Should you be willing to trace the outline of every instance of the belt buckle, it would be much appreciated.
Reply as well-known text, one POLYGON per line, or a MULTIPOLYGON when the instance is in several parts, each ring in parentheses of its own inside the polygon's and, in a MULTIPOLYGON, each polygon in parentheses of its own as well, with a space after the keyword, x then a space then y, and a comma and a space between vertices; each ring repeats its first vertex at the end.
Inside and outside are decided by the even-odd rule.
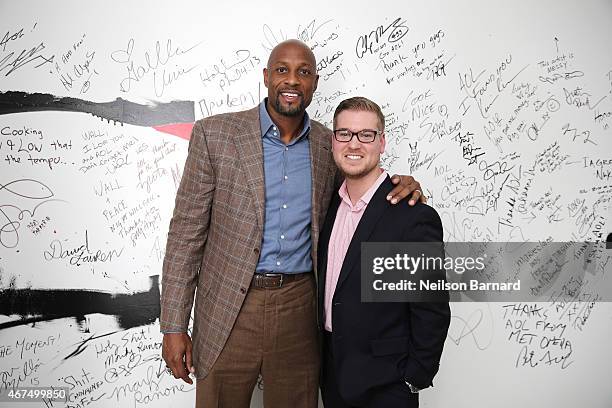
POLYGON ((264 275, 267 277, 273 277, 280 276, 280 281, 278 287, 279 288, 281 288, 283 284, 284 276, 282 273, 265 273, 264 275))

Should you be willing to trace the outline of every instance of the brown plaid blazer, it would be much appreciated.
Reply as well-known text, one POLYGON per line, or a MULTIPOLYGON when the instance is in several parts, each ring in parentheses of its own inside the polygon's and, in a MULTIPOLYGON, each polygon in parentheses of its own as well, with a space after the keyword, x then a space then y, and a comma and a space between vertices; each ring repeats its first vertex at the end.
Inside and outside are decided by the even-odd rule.
MULTIPOLYGON (((163 267, 160 323, 162 331, 186 332, 195 295, 194 323, 192 337, 194 349, 194 363, 197 378, 205 377, 218 357, 227 340, 246 295, 259 258, 264 222, 264 174, 262 138, 259 117, 259 106, 247 111, 217 115, 196 122, 193 129, 183 175, 176 197, 174 213, 170 223, 163 267)), ((309 136, 312 173, 312 209, 311 228, 313 265, 317 265, 317 249, 319 229, 323 222, 334 187, 336 170, 331 151, 331 131, 316 121, 312 121, 309 136)))

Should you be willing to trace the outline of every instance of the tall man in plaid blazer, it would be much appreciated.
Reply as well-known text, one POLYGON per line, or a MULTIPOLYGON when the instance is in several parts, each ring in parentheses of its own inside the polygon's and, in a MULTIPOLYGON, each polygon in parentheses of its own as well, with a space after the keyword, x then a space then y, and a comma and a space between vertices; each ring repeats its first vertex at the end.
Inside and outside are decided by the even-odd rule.
MULTIPOLYGON (((337 170, 331 152, 331 131, 307 116, 305 109, 310 103, 318 81, 315 56, 306 45, 296 40, 288 40, 273 49, 263 73, 268 96, 258 107, 242 112, 217 115, 195 123, 170 225, 163 268, 160 325, 164 334, 162 355, 173 375, 191 384, 190 373, 196 376, 196 407, 249 407, 253 389, 260 373, 264 381, 264 405, 268 408, 316 408, 319 368, 314 273, 319 231, 332 195, 337 170), (187 332, 195 292, 193 343, 187 332)), ((410 176, 394 177, 401 182, 388 197, 396 202, 412 193, 411 202, 422 198, 419 184, 410 176)))

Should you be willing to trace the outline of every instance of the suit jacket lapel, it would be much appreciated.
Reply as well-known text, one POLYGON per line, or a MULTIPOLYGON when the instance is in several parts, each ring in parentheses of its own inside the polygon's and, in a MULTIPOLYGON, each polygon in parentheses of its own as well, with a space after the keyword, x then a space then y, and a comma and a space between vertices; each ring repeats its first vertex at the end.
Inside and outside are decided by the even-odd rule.
POLYGON ((320 235, 320 241, 322 244, 319 248, 319 268, 318 272, 320 280, 325 281, 326 268, 327 264, 329 241, 335 220, 340 202, 340 197, 336 192, 332 198, 320 235))
POLYGON ((324 140, 325 136, 315 130, 311 130, 309 137, 310 153, 311 158, 312 184, 312 198, 313 220, 318 220, 319 212, 327 210, 321 208, 322 197, 326 187, 329 169, 330 160, 326 157, 331 155, 330 142, 324 140))
POLYGON ((318 253, 317 249, 320 227, 319 222, 322 212, 326 212, 327 208, 322 208, 323 198, 325 193, 326 187, 329 183, 329 167, 333 160, 331 156, 330 140, 326 140, 327 134, 324 134, 312 127, 309 136, 309 140, 311 164, 312 185, 311 200, 311 236, 313 248, 313 265, 317 265, 318 253))
POLYGON ((233 135, 240 160, 246 178, 245 183, 250 187, 256 208, 257 218, 259 224, 262 230, 264 225, 264 206, 265 192, 262 139, 259 116, 259 105, 255 108, 245 111, 241 118, 241 123, 238 123, 239 132, 233 135))
POLYGON ((386 179, 380 186, 372 197, 357 227, 347 250, 338 280, 336 291, 338 291, 342 284, 347 278, 349 274, 361 260, 361 243, 367 241, 384 212, 392 205, 386 200, 386 196, 393 186, 388 175, 386 179))
POLYGON ((323 327, 323 311, 325 307, 325 276, 327 273, 327 255, 329 244, 329 240, 336 218, 336 214, 340 205, 340 197, 337 192, 332 197, 321 231, 320 242, 323 244, 319 246, 319 262, 317 270, 317 297, 318 305, 317 310, 318 320, 320 327, 323 327))

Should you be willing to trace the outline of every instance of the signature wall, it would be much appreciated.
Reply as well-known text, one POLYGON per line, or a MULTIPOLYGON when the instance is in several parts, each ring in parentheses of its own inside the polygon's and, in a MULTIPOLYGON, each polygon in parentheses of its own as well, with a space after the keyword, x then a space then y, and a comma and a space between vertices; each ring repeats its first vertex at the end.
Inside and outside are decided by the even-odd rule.
MULTIPOLYGON (((266 2, 127 2, 28 1, 0 3, 0 244, 0 391, 19 386, 65 386, 71 394, 67 407, 167 407, 193 403, 194 389, 164 374, 159 329, 159 287, 167 230, 184 164, 192 122, 211 115, 253 107, 268 94, 261 76, 270 50, 283 39, 298 38, 310 45, 317 58, 320 81, 308 111, 311 118, 330 126, 335 105, 349 96, 364 95, 380 103, 386 116, 387 149, 381 163, 392 172, 415 175, 442 218, 446 241, 602 241, 612 230, 612 54, 610 50, 612 6, 609 1, 526 1, 332 2, 314 1, 308 3, 266 2)), ((534 303, 453 303, 453 317, 435 387, 421 393, 422 406, 569 407, 610 407, 609 369, 612 308, 601 291, 577 289, 573 297, 534 303)), ((608 271, 609 255, 599 254, 598 265, 608 271)), ((251 406, 262 407, 260 385, 251 406)), ((57 402, 43 401, 30 406, 65 406, 57 402)))

